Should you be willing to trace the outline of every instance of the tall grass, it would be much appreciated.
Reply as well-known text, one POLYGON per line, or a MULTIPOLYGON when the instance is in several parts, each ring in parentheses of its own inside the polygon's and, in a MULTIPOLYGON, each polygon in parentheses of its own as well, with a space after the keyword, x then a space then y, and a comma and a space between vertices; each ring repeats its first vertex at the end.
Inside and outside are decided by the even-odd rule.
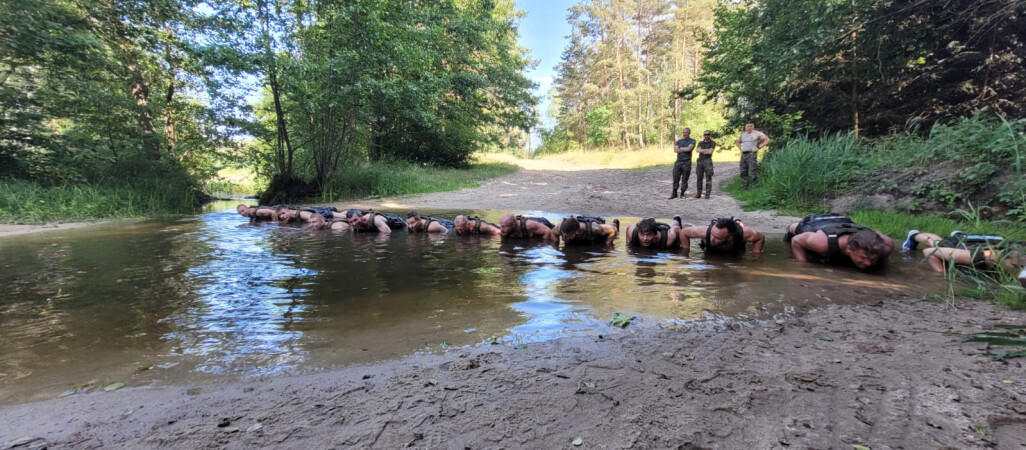
MULTIPOLYGON (((971 267, 962 267, 956 268, 948 266, 949 291, 974 298, 989 300, 1013 309, 1026 309, 1026 290, 1021 285, 1017 277, 1018 270, 1012 272, 998 268, 985 270, 971 267), (956 281, 962 283, 956 285, 956 281)), ((1008 255, 1002 255, 1001 259, 994 265, 998 267, 1004 265, 1008 255)))
POLYGON ((474 162, 469 169, 455 169, 434 167, 402 162, 364 162, 347 165, 331 175, 323 188, 321 201, 331 202, 336 200, 375 196, 402 195, 456 190, 468 187, 478 187, 478 181, 513 173, 519 168, 515 165, 502 162, 474 162))
POLYGON ((801 136, 791 140, 784 148, 767 153, 758 166, 758 185, 749 191, 741 190, 740 181, 734 180, 724 188, 739 199, 746 202, 746 206, 764 209, 778 209, 788 212, 820 212, 825 209, 824 198, 846 184, 853 175, 853 167, 859 164, 856 140, 851 133, 828 136, 815 141, 806 136, 801 136))
POLYGON ((77 221, 112 218, 146 217, 193 212, 200 202, 198 191, 190 180, 171 177, 153 177, 91 183, 68 183, 52 186, 48 186, 29 181, 8 179, 0 180, 0 223, 41 223, 57 221, 77 221))

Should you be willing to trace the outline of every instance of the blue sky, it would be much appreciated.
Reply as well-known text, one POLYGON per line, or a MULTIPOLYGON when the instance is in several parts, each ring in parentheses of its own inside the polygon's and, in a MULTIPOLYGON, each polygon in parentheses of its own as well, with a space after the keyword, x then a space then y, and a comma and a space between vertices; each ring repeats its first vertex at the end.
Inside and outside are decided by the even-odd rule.
POLYGON ((558 62, 567 42, 566 38, 571 30, 566 18, 568 8, 578 2, 578 0, 515 0, 518 8, 528 13, 519 23, 519 45, 529 49, 531 58, 540 62, 533 70, 528 72, 528 76, 539 85, 535 94, 543 99, 539 107, 544 126, 548 127, 552 125, 545 116, 549 108, 550 101, 547 97, 555 72, 554 68, 558 62))

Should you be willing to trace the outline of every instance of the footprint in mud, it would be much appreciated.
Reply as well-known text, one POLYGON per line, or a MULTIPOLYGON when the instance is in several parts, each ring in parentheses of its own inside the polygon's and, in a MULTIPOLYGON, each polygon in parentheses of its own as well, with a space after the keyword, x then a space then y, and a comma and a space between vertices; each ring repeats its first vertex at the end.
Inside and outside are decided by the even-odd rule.
POLYGON ((442 366, 449 371, 462 371, 471 370, 476 368, 480 366, 479 361, 475 358, 460 358, 446 363, 442 366))
POLYGON ((785 375, 786 380, 791 384, 802 389, 813 392, 820 388, 830 387, 834 387, 836 386, 828 382, 822 374, 816 373, 790 373, 785 375))

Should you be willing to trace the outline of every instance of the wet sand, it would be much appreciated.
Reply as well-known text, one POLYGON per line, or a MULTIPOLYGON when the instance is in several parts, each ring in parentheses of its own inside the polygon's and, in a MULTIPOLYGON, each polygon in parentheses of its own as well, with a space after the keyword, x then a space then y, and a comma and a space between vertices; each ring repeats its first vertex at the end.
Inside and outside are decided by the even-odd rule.
MULTIPOLYGON (((347 367, 321 373, 176 387, 136 388, 0 407, 0 450, 16 440, 56 448, 568 448, 580 437, 580 448, 847 448, 1026 448, 1026 374, 1019 359, 996 363, 984 344, 965 342, 965 334, 993 329, 993 324, 1026 324, 1026 311, 1009 311, 978 301, 960 301, 954 310, 935 300, 888 298, 866 305, 825 307, 787 320, 723 325, 699 322, 676 328, 631 327, 603 337, 578 337, 517 347, 501 345, 454 349, 439 355, 414 355, 387 362, 347 367)), ((714 191, 713 200, 664 200, 669 191, 669 174, 644 171, 523 171, 470 190, 363 202, 360 206, 403 208, 463 208, 564 211, 597 214, 668 217, 681 212, 689 222, 703 223, 718 215, 740 214, 754 229, 777 231, 795 218, 774 216, 771 212, 741 213, 732 199, 714 191), (501 190, 518 194, 495 199, 501 190)))
POLYGON ((1024 323, 1026 315, 968 301, 952 311, 933 301, 885 301, 871 306, 829 306, 793 320, 710 329, 697 324, 683 328, 634 332, 629 328, 610 336, 572 338, 517 348, 505 346, 478 347, 320 373, 262 380, 155 389, 129 389, 3 408, 0 412, 0 436, 38 438, 53 448, 541 448, 568 448, 580 437, 584 448, 846 448, 861 444, 874 449, 1021 448, 1026 442, 1026 376, 1020 361, 993 362, 982 344, 964 343, 964 335, 1000 323, 1024 323))

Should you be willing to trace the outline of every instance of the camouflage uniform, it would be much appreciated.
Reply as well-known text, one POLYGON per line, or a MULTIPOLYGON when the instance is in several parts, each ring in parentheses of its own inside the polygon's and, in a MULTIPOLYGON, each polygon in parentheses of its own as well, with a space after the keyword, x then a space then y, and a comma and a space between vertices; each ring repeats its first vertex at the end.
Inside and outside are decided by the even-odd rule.
POLYGON ((750 152, 745 152, 741 154, 740 167, 740 174, 742 181, 742 185, 743 189, 748 189, 755 186, 757 179, 757 152, 754 151, 750 152))
MULTIPOLYGON (((713 166, 711 153, 707 155, 699 153, 696 168, 696 187, 697 191, 696 198, 701 198, 703 190, 703 177, 705 180, 705 197, 709 198, 711 194, 712 188, 713 166)), ((700 149, 710 149, 715 147, 715 142, 711 140, 707 141, 703 140, 696 145, 700 149)))
POLYGON ((754 130, 751 132, 742 132, 738 140, 741 144, 740 174, 742 181, 742 185, 743 189, 748 189, 755 186, 757 179, 757 153, 760 147, 759 142, 766 137, 765 133, 754 130))

